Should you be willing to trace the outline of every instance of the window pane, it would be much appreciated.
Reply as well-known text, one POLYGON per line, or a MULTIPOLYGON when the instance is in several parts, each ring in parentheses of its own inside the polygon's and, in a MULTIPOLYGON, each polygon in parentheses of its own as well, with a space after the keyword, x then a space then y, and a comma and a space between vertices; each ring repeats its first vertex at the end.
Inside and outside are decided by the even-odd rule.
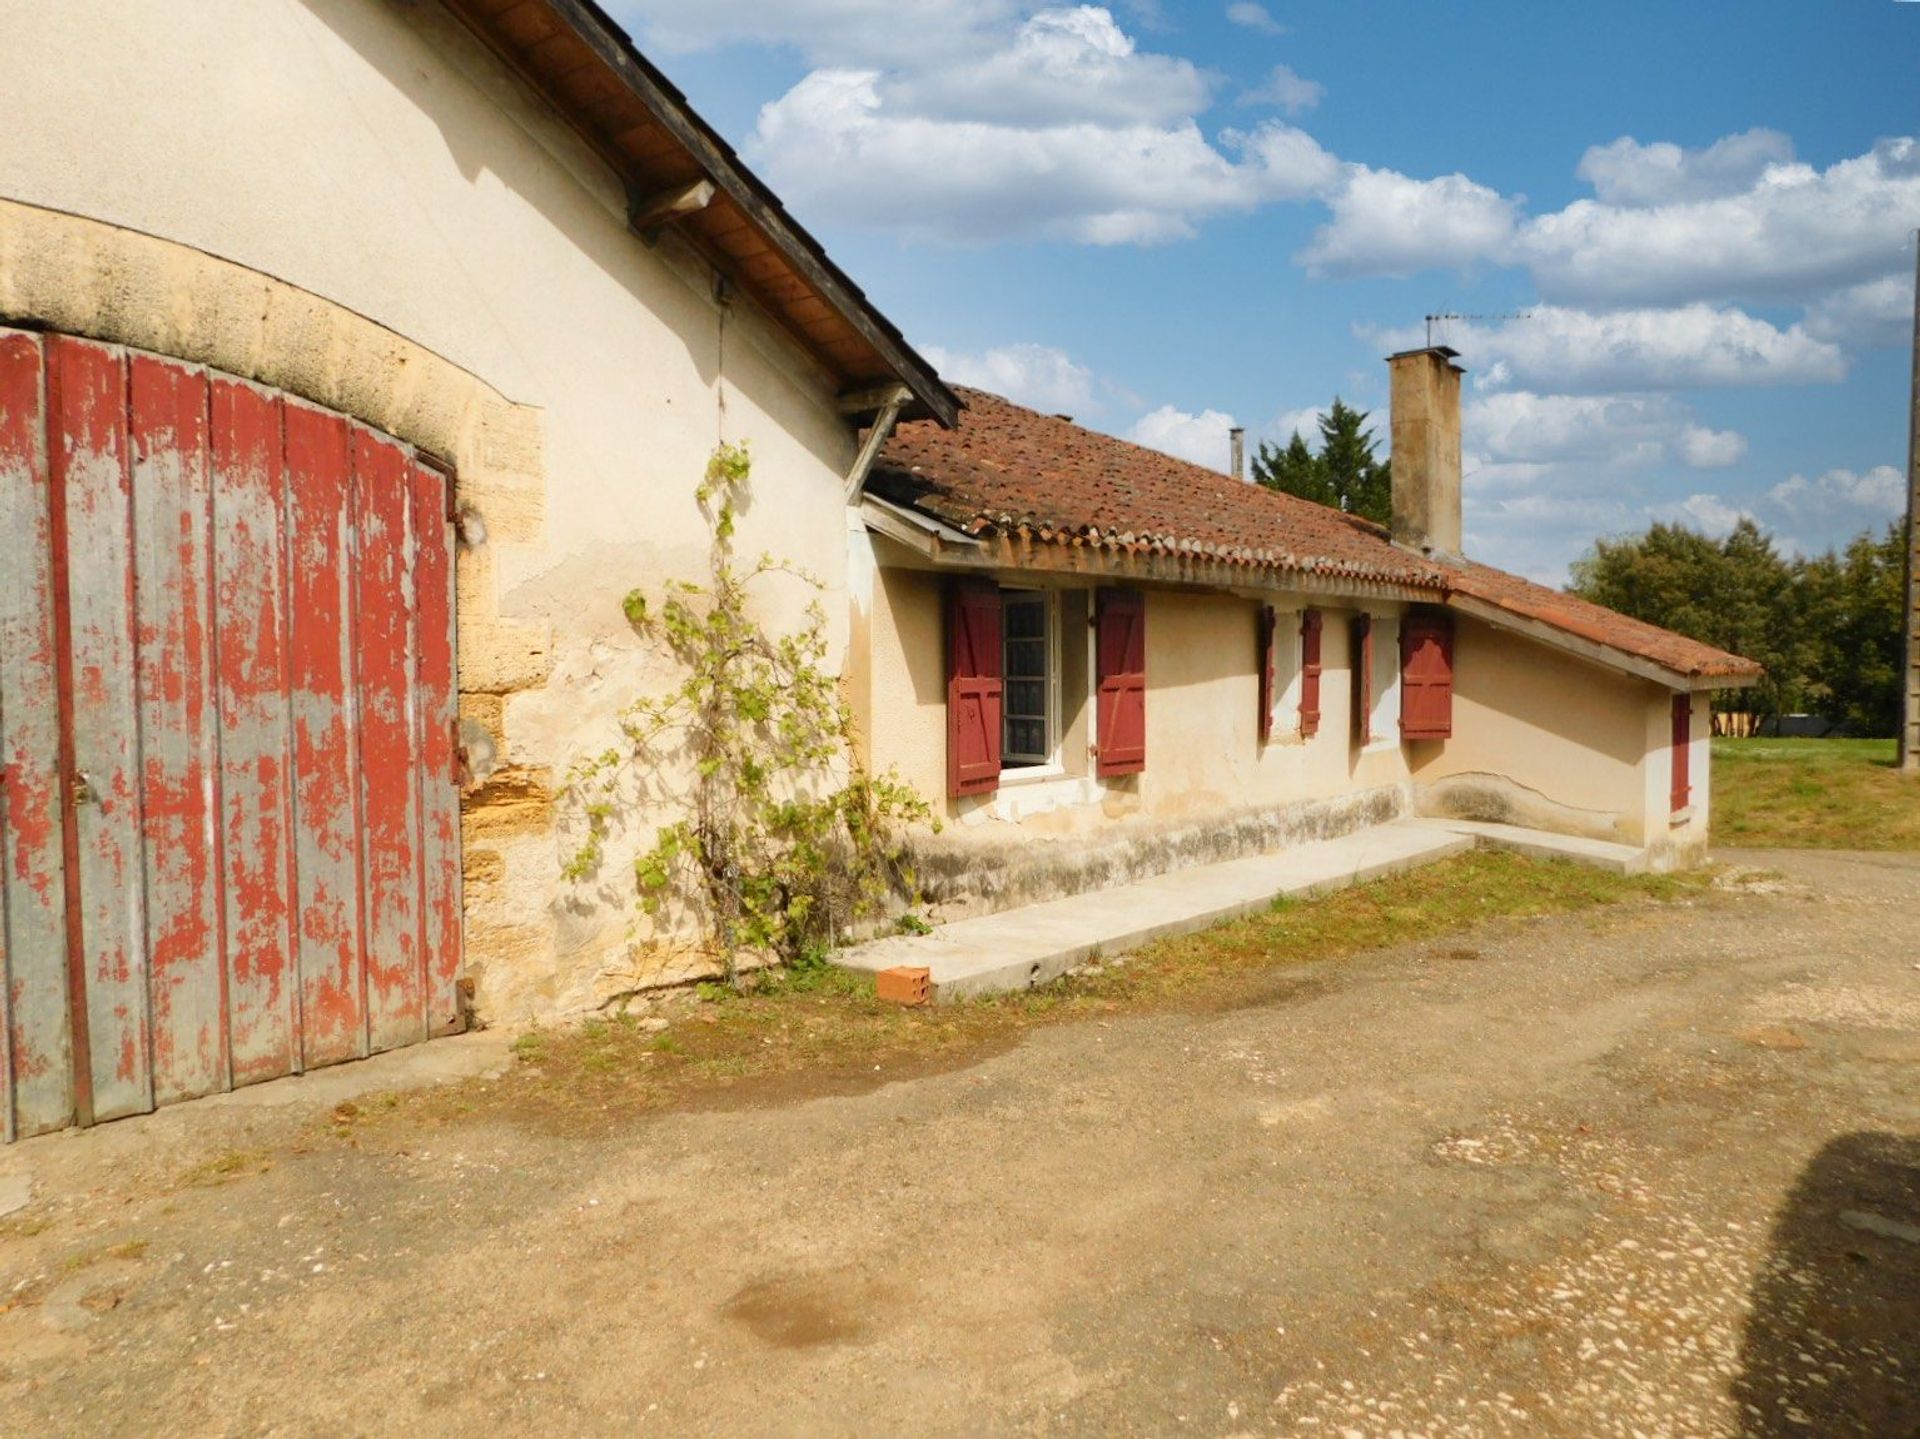
POLYGON ((1037 756, 1045 753, 1045 726, 1042 720, 1010 719, 1006 722, 1006 750, 1009 755, 1037 756))
POLYGON ((1023 597, 1016 599, 1009 597, 1004 601, 1005 633, 1008 639, 1041 638, 1044 634, 1045 605, 1044 597, 1023 597))
POLYGON ((1006 643, 1003 655, 1003 674, 1009 678, 1028 678, 1043 679, 1047 672, 1046 646, 1040 640, 1010 640, 1006 643))
POLYGON ((1044 720, 1046 712, 1045 693, 1045 681, 1040 679, 1008 679, 1005 689, 1005 713, 1011 716, 1044 720))
POLYGON ((1002 591, 1003 757, 1007 765, 1026 765, 1045 762, 1050 756, 1049 691, 1051 665, 1048 599, 1043 593, 1002 591))

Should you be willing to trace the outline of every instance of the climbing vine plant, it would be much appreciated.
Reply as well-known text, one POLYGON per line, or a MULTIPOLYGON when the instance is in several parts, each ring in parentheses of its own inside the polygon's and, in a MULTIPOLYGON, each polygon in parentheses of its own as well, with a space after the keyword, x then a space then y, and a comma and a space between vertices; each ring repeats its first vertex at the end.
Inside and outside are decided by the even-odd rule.
POLYGON ((678 815, 633 862, 637 901, 650 916, 684 911, 705 930, 730 983, 739 984, 742 959, 753 956, 790 963, 814 961, 853 924, 884 909, 892 896, 917 899, 905 843, 909 823, 932 820, 929 806, 895 774, 868 775, 853 756, 851 714, 826 667, 826 617, 814 578, 768 555, 746 564, 736 559, 733 538, 752 469, 745 445, 723 445, 714 452, 696 495, 710 529, 708 582, 675 582, 655 615, 639 589, 626 595, 624 610, 634 627, 663 641, 682 673, 671 690, 633 700, 619 715, 620 742, 573 767, 567 788, 585 823, 564 872, 579 883, 603 869, 609 832, 634 809, 678 815), (759 582, 775 575, 793 576, 816 591, 800 628, 790 633, 772 633, 751 614, 751 597, 759 582))

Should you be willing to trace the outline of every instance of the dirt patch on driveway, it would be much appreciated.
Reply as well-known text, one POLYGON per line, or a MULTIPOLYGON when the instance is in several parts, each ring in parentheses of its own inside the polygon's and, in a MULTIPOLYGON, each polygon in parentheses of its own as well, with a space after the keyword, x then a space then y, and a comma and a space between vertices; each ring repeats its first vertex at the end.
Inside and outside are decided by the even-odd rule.
POLYGON ((1920 981, 1920 856, 1767 855, 1784 889, 1487 926, 1302 970, 1312 983, 1229 1008, 1174 1006, 1031 1027, 1012 1045, 850 1094, 774 1095, 721 1112, 660 1108, 543 1130, 525 1109, 499 1112, 511 1075, 337 1117, 218 1111, 182 1149, 157 1148, 136 1125, 16 1147, 48 1155, 32 1203, 0 1224, 1 1414, 28 1433, 837 1433, 1888 1434, 1915 1428, 1920 1212, 1920 1039, 1908 1019, 1920 981), (1744 1038, 1777 1028, 1802 1047, 1744 1038))

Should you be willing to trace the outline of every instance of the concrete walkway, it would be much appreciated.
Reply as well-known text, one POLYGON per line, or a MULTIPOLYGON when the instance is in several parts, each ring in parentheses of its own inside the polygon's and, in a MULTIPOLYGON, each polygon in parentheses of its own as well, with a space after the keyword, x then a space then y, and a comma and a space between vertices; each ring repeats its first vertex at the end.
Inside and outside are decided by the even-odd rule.
POLYGON ((1613 873, 1627 875, 1644 873, 1650 868, 1647 851, 1633 846, 1491 822, 1431 819, 1412 822, 1429 825, 1474 838, 1480 846, 1507 850, 1537 859, 1560 859, 1588 865, 1613 873))
POLYGON ((1096 956, 1111 956, 1166 937, 1190 933, 1267 908, 1278 896, 1303 899, 1460 854, 1481 845, 1593 864, 1624 874, 1644 867, 1644 856, 1633 848, 1495 824, 1424 819, 1403 821, 1268 854, 1170 872, 1130 884, 948 923, 927 935, 890 937, 840 951, 834 962, 846 968, 870 972, 901 966, 928 968, 936 1002, 1021 989, 1050 982, 1096 956))

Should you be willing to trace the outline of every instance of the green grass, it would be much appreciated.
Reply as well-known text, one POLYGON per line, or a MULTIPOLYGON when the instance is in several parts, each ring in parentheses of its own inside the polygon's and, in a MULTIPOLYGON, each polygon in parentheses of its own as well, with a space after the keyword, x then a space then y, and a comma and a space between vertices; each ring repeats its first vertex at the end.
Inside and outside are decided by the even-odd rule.
POLYGON ((1920 850, 1920 779, 1896 771, 1894 740, 1721 739, 1713 741, 1712 822, 1714 842, 1722 845, 1777 848, 1829 848, 1863 850, 1920 850))
MULTIPOLYGON (((675 1103, 712 1103, 748 1084, 757 1093, 803 1097, 958 1064, 1014 1043, 1035 1028, 1172 1009, 1216 1010, 1273 1001, 1315 983, 1314 967, 1393 945, 1434 940, 1492 922, 1699 896, 1711 888, 1708 874, 1620 876, 1562 862, 1542 863, 1503 853, 1479 852, 1312 900, 1277 903, 1267 911, 1190 936, 1159 942, 1039 989, 926 1009, 907 1009, 875 1000, 870 979, 832 968, 807 973, 800 983, 777 979, 743 995, 717 986, 702 989, 703 1001, 676 1007, 671 1032, 656 1035, 627 1020, 594 1020, 573 1028, 538 1031, 539 1041, 514 1045, 519 1062, 482 1105, 426 1093, 401 1111, 428 1120, 503 1112, 539 1128, 596 1130, 619 1117, 675 1103)), ((1478 958, 1478 950, 1455 946, 1449 958, 1478 958)))

